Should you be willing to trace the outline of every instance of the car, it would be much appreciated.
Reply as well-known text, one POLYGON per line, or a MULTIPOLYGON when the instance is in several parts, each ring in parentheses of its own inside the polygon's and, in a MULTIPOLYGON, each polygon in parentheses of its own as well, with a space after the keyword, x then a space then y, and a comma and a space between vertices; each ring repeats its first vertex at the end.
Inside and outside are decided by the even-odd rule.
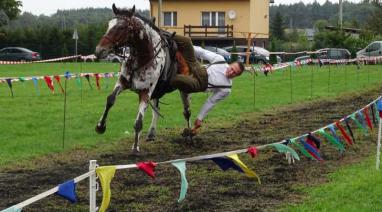
POLYGON ((376 56, 382 56, 382 41, 375 41, 371 43, 368 46, 361 50, 356 53, 357 58, 367 57, 376 56))
POLYGON ((294 62, 298 62, 305 61, 311 59, 311 57, 307 55, 303 56, 301 56, 294 59, 294 62))
POLYGON ((350 59, 351 57, 351 52, 350 54, 349 50, 340 48, 324 48, 326 49, 321 49, 317 51, 318 53, 318 58, 321 59, 332 59, 336 60, 345 59, 350 59))
POLYGON ((212 46, 206 46, 203 48, 209 51, 214 52, 224 57, 224 59, 228 62, 232 61, 231 60, 231 54, 227 51, 221 48, 216 47, 212 46))
MULTIPOLYGON (((270 57, 269 59, 270 54, 271 53, 267 50, 263 48, 255 46, 251 46, 250 51, 249 62, 252 63, 262 64, 266 64, 270 63, 270 57)), ((247 46, 236 46, 236 52, 238 55, 238 60, 241 62, 245 62, 246 60, 246 58, 247 46)), ((233 46, 229 46, 222 49, 224 49, 232 54, 233 48, 233 46)), ((281 59, 278 55, 277 58, 277 62, 280 63, 281 63, 282 60, 281 59)))
POLYGON ((19 47, 8 47, 0 50, 0 61, 32 61, 41 60, 41 57, 39 53, 25 48, 19 47))

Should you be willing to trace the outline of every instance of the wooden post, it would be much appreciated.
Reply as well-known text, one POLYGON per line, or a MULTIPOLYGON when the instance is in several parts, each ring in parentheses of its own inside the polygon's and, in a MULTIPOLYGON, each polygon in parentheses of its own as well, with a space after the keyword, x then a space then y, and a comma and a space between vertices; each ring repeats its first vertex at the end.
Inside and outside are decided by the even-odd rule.
POLYGON ((248 34, 247 40, 247 44, 246 59, 246 65, 249 65, 250 54, 250 50, 252 41, 252 34, 250 31, 248 34))

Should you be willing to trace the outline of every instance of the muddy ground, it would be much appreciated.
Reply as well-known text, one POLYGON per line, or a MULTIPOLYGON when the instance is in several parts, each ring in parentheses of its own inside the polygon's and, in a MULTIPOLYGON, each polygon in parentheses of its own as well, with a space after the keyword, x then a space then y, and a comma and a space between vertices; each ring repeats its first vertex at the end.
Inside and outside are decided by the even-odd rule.
MULTIPOLYGON (((327 181, 327 174, 344 165, 356 163, 372 153, 375 148, 375 132, 373 137, 365 137, 356 132, 357 145, 347 148, 345 154, 341 155, 333 146, 325 142, 322 148, 324 163, 311 161, 300 154, 302 160, 289 166, 283 155, 271 150, 260 151, 259 156, 252 162, 246 154, 239 156, 261 177, 262 185, 258 184, 256 180, 249 179, 235 171, 221 171, 212 161, 203 161, 187 163, 187 177, 189 184, 189 189, 185 200, 180 205, 177 201, 180 188, 180 177, 175 168, 170 165, 157 166, 156 172, 157 178, 153 180, 140 171, 133 169, 117 171, 111 186, 112 196, 109 211, 274 211, 286 203, 295 203, 303 201, 305 194, 300 192, 296 187, 316 185, 327 181)), ((11 206, 88 171, 88 159, 97 159, 100 165, 119 164, 130 164, 135 162, 152 160, 157 162, 174 159, 246 148, 250 145, 260 145, 275 142, 320 128, 358 109, 380 95, 381 88, 362 93, 357 93, 330 101, 319 101, 298 105, 294 105, 260 114, 245 114, 240 122, 224 128, 213 128, 214 123, 205 123, 204 128, 209 128, 194 139, 193 143, 185 143, 179 135, 179 129, 161 129, 159 138, 153 143, 141 143, 142 153, 138 156, 130 154, 131 140, 126 140, 107 148, 99 148, 95 150, 78 149, 71 152, 51 155, 11 167, 3 169, 0 174, 0 209, 11 206)), ((80 202, 74 205, 54 195, 24 208, 24 211, 88 211, 88 180, 78 183, 77 191, 80 202)), ((98 192, 98 205, 101 201, 101 192, 98 192)))

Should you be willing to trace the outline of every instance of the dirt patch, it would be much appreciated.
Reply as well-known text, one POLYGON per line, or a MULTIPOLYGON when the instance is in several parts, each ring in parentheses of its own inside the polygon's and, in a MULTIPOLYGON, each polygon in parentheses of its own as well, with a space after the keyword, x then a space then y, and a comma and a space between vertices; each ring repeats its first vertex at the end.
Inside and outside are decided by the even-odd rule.
MULTIPOLYGON (((347 148, 345 154, 340 154, 332 145, 325 143, 322 148, 323 156, 326 161, 321 163, 309 160, 301 155, 302 160, 293 165, 287 164, 283 155, 271 150, 261 151, 259 156, 252 162, 245 154, 240 157, 261 176, 262 185, 234 171, 222 172, 212 161, 200 161, 187 164, 187 178, 189 182, 189 188, 185 202, 178 204, 177 200, 180 188, 180 177, 175 168, 169 165, 158 166, 156 173, 157 177, 154 181, 138 170, 118 170, 112 184, 112 197, 109 211, 273 211, 286 202, 297 202, 303 200, 303 195, 295 189, 296 184, 308 186, 328 181, 326 175, 340 166, 356 163, 369 154, 374 145, 364 145, 365 142, 373 142, 376 138, 364 137, 357 133, 357 144, 347 148)), ((316 129, 337 120, 363 106, 379 95, 380 89, 356 94, 330 101, 318 101, 277 110, 261 114, 246 114, 242 120, 230 127, 224 128, 212 129, 214 123, 205 123, 211 129, 195 138, 193 143, 186 143, 178 134, 180 130, 162 130, 160 138, 156 142, 142 144, 142 154, 135 156, 130 154, 131 141, 122 141, 114 146, 107 149, 86 150, 78 149, 68 153, 56 154, 37 159, 24 166, 20 165, 16 167, 7 168, 0 173, 0 208, 9 207, 87 171, 89 159, 97 159, 99 164, 103 165, 114 164, 128 164, 144 160, 163 161, 171 159, 180 158, 245 148, 250 145, 259 145, 276 142, 289 137, 293 137, 316 129)), ((56 196, 49 197, 25 208, 23 211, 88 211, 88 184, 86 180, 78 184, 77 190, 80 202, 74 205, 56 196)), ((98 192, 98 205, 102 199, 101 192, 98 192)))

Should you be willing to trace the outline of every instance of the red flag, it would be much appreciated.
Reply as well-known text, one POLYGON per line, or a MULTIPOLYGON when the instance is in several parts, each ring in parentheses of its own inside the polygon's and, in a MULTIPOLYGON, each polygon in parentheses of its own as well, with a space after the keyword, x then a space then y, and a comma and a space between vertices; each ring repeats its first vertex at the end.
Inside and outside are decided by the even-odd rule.
POLYGON ((44 79, 47 85, 52 92, 53 93, 54 93, 54 89, 53 82, 51 78, 52 77, 46 76, 44 76, 44 79))
POLYGON ((346 132, 344 128, 341 126, 339 122, 336 122, 335 124, 337 128, 338 128, 345 139, 348 143, 350 145, 354 144, 353 143, 349 136, 346 132))
POLYGON ((367 107, 363 110, 364 116, 365 114, 365 119, 370 130, 374 129, 373 128, 371 121, 369 117, 368 108, 367 107))
POLYGON ((157 164, 151 161, 147 162, 140 162, 136 164, 139 169, 143 171, 148 175, 153 178, 155 178, 155 168, 157 165, 157 164))
POLYGON ((98 89, 99 91, 100 89, 100 85, 99 81, 100 77, 98 73, 94 74, 94 75, 96 79, 96 85, 98 89))
POLYGON ((249 153, 251 157, 254 158, 258 153, 258 149, 255 147, 248 147, 247 151, 248 155, 249 153))
POLYGON ((55 77, 54 75, 54 78, 58 83, 60 87, 61 92, 64 93, 64 90, 60 81, 60 77, 56 75, 55 77))

